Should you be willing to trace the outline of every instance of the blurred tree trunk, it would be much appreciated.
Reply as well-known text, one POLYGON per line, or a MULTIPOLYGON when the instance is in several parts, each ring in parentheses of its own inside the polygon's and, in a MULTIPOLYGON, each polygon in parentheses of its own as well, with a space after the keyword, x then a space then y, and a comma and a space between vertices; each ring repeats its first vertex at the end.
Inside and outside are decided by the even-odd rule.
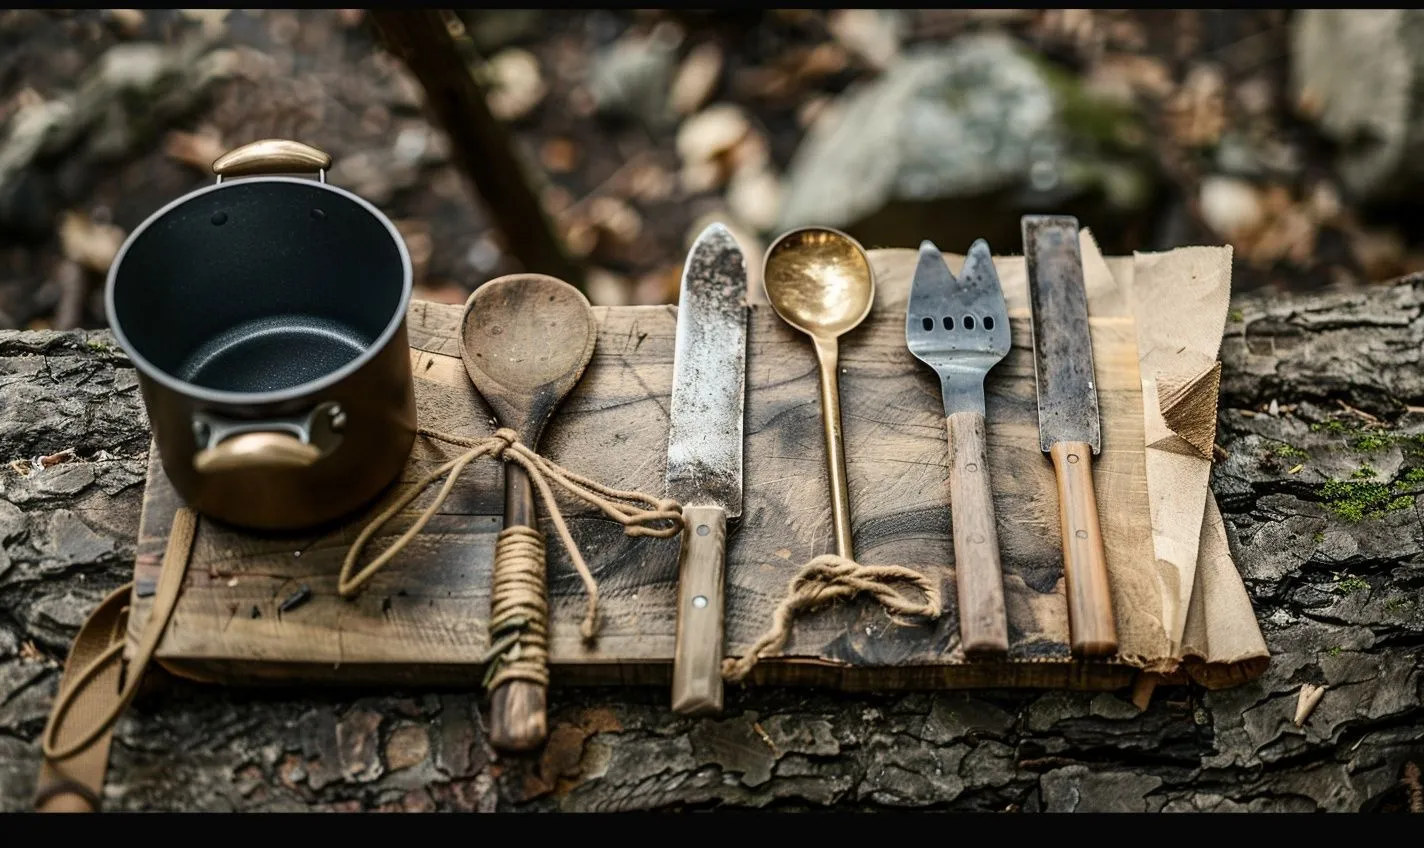
POLYGON ((448 21, 459 22, 445 10, 413 8, 367 9, 386 48, 401 59, 424 88, 427 106, 435 122, 446 132, 452 143, 452 156, 475 186, 510 252, 528 271, 553 275, 583 290, 585 270, 570 258, 550 217, 546 213, 530 178, 533 165, 518 153, 511 132, 489 111, 484 86, 472 71, 466 56, 473 54, 473 44, 460 45, 448 21))

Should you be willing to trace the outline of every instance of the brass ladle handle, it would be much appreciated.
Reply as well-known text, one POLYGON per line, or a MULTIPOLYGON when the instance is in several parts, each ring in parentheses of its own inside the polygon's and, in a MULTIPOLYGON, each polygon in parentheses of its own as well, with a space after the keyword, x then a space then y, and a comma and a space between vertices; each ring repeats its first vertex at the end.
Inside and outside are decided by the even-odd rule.
POLYGON ((330 155, 318 149, 299 142, 281 139, 263 139, 237 147, 212 162, 212 169, 219 183, 225 178, 269 174, 317 172, 321 181, 325 183, 325 171, 331 167, 332 159, 330 155))

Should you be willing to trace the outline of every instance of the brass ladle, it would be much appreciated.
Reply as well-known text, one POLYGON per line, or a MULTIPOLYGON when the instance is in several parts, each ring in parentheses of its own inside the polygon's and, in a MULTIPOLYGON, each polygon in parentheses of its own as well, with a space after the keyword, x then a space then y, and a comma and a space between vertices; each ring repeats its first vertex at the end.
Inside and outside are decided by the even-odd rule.
POLYGON ((767 295, 774 310, 784 321, 812 337, 818 359, 823 423, 837 554, 848 559, 854 559, 838 389, 838 338, 858 326, 869 313, 874 299, 874 276, 868 257, 859 243, 846 234, 830 228, 810 227, 787 232, 769 246, 764 260, 763 279, 767 295))

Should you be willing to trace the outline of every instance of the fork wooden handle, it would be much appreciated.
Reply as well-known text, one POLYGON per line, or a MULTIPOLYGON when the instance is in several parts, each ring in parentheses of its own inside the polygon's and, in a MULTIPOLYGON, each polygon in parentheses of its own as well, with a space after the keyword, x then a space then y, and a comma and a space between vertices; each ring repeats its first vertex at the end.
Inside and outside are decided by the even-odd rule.
POLYGON ((1074 655, 1089 657, 1109 656, 1116 653, 1118 645, 1105 555, 1092 476, 1092 447, 1085 443, 1060 442, 1052 445, 1050 452, 1056 475, 1062 533, 1065 580, 1068 605, 1071 647, 1074 655))
POLYGON ((956 412, 946 419, 949 438, 950 492, 956 579, 958 592, 961 645, 966 655, 1002 655, 1009 649, 1000 555, 986 459, 985 419, 981 411, 956 412))

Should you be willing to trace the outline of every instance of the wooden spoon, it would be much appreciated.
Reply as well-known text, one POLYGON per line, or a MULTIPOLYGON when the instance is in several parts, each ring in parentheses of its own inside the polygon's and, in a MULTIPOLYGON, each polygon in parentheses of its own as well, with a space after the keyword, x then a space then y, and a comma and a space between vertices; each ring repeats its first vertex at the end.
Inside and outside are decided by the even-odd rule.
MULTIPOLYGON (((537 442, 554 410, 581 378, 596 346, 597 326, 589 302, 576 288, 562 281, 545 275, 525 274, 501 277, 481 285, 468 299, 461 324, 461 356, 470 379, 492 410, 499 426, 514 429, 529 450, 537 450, 537 442)), ((493 746, 506 751, 527 751, 541 746, 547 735, 545 686, 515 679, 502 684, 491 693, 490 733, 493 746)), ((537 529, 534 489, 523 467, 506 462, 504 528, 525 526, 537 529)))

